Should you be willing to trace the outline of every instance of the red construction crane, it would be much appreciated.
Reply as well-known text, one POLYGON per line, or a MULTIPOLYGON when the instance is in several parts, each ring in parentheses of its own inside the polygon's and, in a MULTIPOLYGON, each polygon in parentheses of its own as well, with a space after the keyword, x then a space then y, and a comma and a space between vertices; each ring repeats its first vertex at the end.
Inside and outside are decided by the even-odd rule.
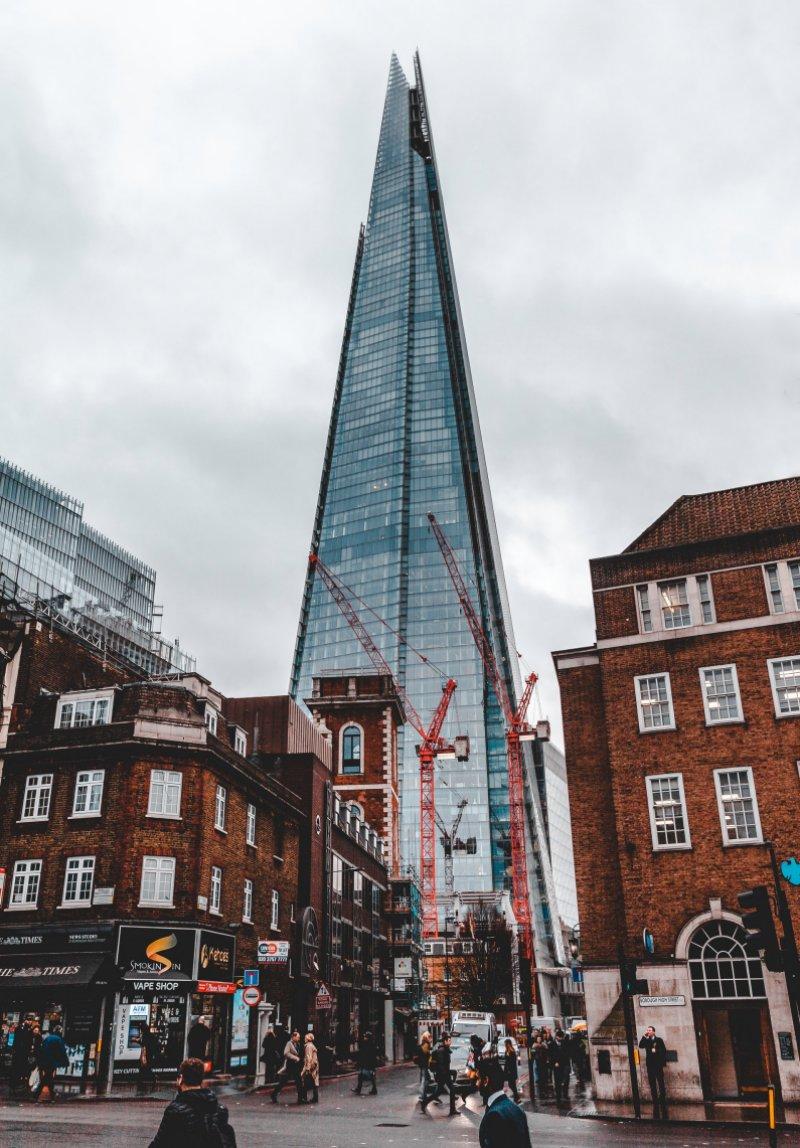
POLYGON ((457 685, 455 680, 449 679, 445 682, 441 699, 427 729, 404 689, 396 680, 390 666, 368 632, 351 601, 351 592, 313 551, 309 557, 309 564, 316 570, 377 671, 390 678, 408 721, 422 739, 416 749, 420 762, 420 866, 422 905, 422 927, 424 937, 435 937, 438 933, 438 919, 436 897, 436 838, 434 761, 437 756, 455 754, 455 747, 441 738, 441 732, 450 702, 457 685))
POLYGON ((520 741, 535 736, 535 730, 525 720, 533 689, 538 677, 534 672, 527 677, 523 693, 516 709, 512 706, 505 680, 498 666, 492 645, 482 626, 452 549, 434 514, 429 512, 428 518, 445 562, 463 612, 505 718, 506 732, 512 874, 512 891, 514 911, 520 930, 523 955, 530 961, 533 957, 533 937, 526 860, 524 781, 520 741))

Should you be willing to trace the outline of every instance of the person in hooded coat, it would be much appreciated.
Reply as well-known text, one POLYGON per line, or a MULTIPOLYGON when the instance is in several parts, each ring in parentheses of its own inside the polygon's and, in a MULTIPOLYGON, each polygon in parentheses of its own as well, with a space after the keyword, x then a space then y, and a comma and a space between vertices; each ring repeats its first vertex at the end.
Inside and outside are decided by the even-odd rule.
POLYGON ((226 1148, 236 1148, 236 1135, 229 1122, 227 1109, 210 1089, 203 1087, 204 1062, 197 1058, 187 1058, 180 1066, 178 1080, 178 1094, 165 1110, 158 1130, 148 1148, 196 1148, 207 1143, 213 1143, 215 1137, 226 1148))

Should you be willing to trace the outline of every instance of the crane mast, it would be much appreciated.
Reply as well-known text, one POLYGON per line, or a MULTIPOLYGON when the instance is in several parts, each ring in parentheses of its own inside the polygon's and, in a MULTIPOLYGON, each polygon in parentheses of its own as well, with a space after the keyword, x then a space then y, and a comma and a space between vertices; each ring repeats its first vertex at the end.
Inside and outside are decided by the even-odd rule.
POLYGON ((528 676, 518 707, 513 707, 490 640, 484 630, 469 593, 454 553, 434 513, 429 513, 428 518, 461 606, 462 611, 495 692, 505 719, 506 733, 513 906, 519 929, 523 956, 529 960, 533 959, 533 931, 526 863, 524 779, 522 761, 521 738, 534 732, 525 719, 537 676, 534 672, 528 676))

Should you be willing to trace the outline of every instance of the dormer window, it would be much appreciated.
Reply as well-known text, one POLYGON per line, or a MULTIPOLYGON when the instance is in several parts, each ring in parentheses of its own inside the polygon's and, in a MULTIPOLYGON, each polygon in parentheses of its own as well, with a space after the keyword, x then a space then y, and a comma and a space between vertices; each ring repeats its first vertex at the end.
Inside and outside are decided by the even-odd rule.
POLYGON ((247 756, 247 736, 245 732, 239 728, 235 728, 234 735, 234 749, 236 753, 242 756, 247 756))
POLYGON ((113 691, 104 691, 100 693, 73 693, 61 695, 57 708, 55 728, 66 729, 107 724, 111 718, 113 691))
POLYGON ((340 761, 342 774, 359 774, 363 773, 362 748, 362 730, 358 725, 350 724, 343 727, 341 735, 341 754, 340 761))
POLYGON ((204 715, 205 724, 210 733, 215 736, 217 735, 217 731, 218 713, 211 705, 207 704, 205 708, 205 717, 204 715))

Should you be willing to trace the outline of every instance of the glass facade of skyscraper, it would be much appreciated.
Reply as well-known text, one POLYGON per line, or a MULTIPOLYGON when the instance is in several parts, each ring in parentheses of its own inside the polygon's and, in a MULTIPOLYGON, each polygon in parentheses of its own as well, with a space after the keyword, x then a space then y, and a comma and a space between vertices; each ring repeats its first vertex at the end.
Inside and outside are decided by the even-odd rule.
MULTIPOLYGON (((442 761, 436 771, 436 807, 446 827, 451 824, 462 797, 469 799, 458 836, 475 839, 475 851, 455 853, 455 887, 475 891, 504 888, 510 881, 507 780, 503 718, 462 615, 426 515, 432 510, 444 529, 468 581, 514 698, 519 677, 508 656, 513 640, 421 72, 415 57, 416 83, 411 88, 397 60, 392 58, 367 221, 358 248, 312 545, 328 567, 389 625, 387 629, 362 609, 362 618, 424 720, 429 720, 440 698, 442 678, 434 666, 458 682, 444 735, 468 734, 472 745, 469 762, 442 761), (416 659, 409 646, 423 652, 429 663, 416 659)), ((300 700, 310 695, 312 675, 370 665, 323 583, 311 571, 306 582, 290 691, 300 700)), ((405 861, 417 865, 419 843, 419 771, 414 730, 406 726, 401 751, 401 853, 405 861)), ((533 881, 539 934, 550 932, 548 889, 552 889, 545 847, 533 881)), ((440 853, 437 878, 443 892, 443 865, 440 853)))

